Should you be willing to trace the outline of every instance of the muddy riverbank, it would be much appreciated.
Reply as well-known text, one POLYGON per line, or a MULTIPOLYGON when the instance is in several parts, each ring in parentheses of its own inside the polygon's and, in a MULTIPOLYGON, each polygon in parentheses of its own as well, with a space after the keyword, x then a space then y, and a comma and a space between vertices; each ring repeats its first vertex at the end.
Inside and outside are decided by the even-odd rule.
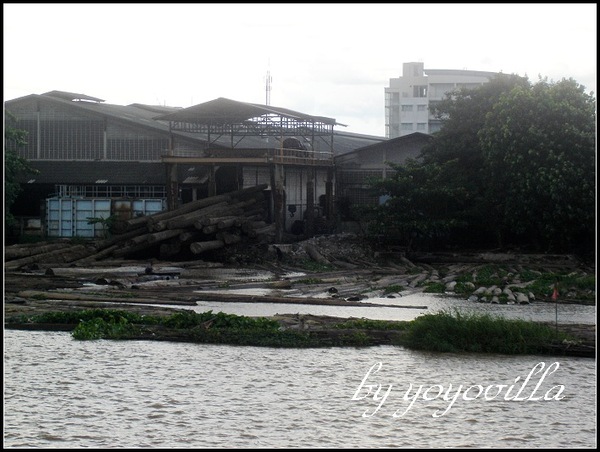
MULTIPOLYGON (((394 300, 417 293, 436 293, 461 298, 473 303, 522 304, 545 302, 595 304, 595 269, 571 256, 523 255, 500 253, 427 254, 408 258, 402 253, 384 253, 372 251, 362 242, 342 237, 319 237, 300 243, 261 248, 263 255, 256 249, 246 251, 244 263, 238 262, 243 256, 236 254, 234 261, 213 262, 198 260, 175 262, 148 260, 110 260, 65 264, 48 262, 28 264, 19 268, 5 269, 4 298, 5 321, 14 316, 97 308, 119 309, 146 315, 166 315, 195 306, 200 302, 307 305, 339 307, 340 317, 306 314, 294 314, 275 316, 283 328, 324 331, 350 317, 344 314, 344 307, 357 306, 376 309, 386 306, 392 309, 422 309, 426 306, 400 304, 394 300), (551 296, 558 280, 559 300, 553 300, 551 296)), ((595 347, 596 324, 560 323, 552 326, 577 338, 580 343, 595 347)), ((379 339, 384 342, 390 338, 382 334, 379 339)))

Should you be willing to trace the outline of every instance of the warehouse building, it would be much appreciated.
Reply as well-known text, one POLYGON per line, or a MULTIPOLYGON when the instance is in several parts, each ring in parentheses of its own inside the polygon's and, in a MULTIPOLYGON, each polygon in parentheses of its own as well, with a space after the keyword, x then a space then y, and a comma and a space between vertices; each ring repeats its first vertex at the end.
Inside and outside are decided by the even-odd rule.
POLYGON ((6 123, 28 132, 27 144, 18 151, 38 173, 24 175, 21 181, 23 190, 12 211, 21 221, 21 229, 40 227, 45 235, 52 237, 96 237, 104 232, 102 223, 89 224, 88 218, 106 218, 114 214, 123 219, 150 214, 201 198, 267 183, 270 202, 269 221, 278 224, 279 232, 289 232, 298 221, 308 224, 307 233, 328 232, 335 227, 335 191, 340 190, 336 165, 336 158, 387 141, 383 138, 334 130, 339 124, 332 118, 309 115, 287 109, 220 98, 187 108, 134 104, 126 106, 107 104, 104 100, 87 95, 60 91, 54 91, 38 95, 34 94, 5 102, 6 123))

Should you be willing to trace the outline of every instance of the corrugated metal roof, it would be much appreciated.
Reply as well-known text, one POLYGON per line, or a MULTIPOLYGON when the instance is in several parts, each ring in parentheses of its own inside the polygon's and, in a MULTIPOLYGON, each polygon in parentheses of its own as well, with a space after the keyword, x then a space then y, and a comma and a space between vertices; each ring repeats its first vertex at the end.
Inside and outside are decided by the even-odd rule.
POLYGON ((202 124, 218 124, 239 123, 253 118, 271 114, 294 119, 301 120, 319 122, 331 125, 336 125, 336 119, 319 116, 314 116, 299 112, 283 108, 257 104, 236 101, 221 97, 214 100, 180 110, 180 111, 156 117, 157 120, 178 121, 202 124))
MULTIPOLYGON (((159 118, 166 118, 172 115, 189 114, 192 109, 204 110, 204 115, 208 115, 208 110, 216 118, 222 118, 233 111, 237 111, 238 118, 247 118, 257 114, 274 113, 291 117, 321 121, 332 121, 327 124, 336 124, 334 119, 308 115, 287 109, 234 101, 222 98, 209 102, 185 109, 178 107, 154 106, 134 103, 126 106, 96 102, 75 102, 67 99, 71 97, 76 98, 98 99, 85 95, 75 95, 60 91, 52 91, 46 94, 40 95, 33 94, 4 102, 8 111, 11 104, 33 100, 40 100, 57 103, 69 108, 78 109, 84 112, 109 117, 115 120, 121 121, 151 129, 158 133, 172 133, 177 136, 198 144, 200 148, 204 149, 209 137, 202 133, 178 131, 169 131, 168 122, 159 118), (156 116, 158 112, 167 114, 156 116)), ((356 149, 387 140, 382 137, 333 130, 334 155, 341 155, 356 149)), ((273 136, 268 138, 257 136, 245 136, 240 146, 247 148, 275 148, 280 145, 273 136)), ((211 137, 211 147, 231 148, 231 137, 224 135, 217 138, 211 137)), ((315 151, 328 150, 328 138, 315 140, 315 151)))
POLYGON ((104 102, 104 100, 83 94, 74 93, 54 90, 43 94, 42 95, 46 96, 55 97, 63 99, 70 101, 80 101, 78 100, 97 102, 104 102))
POLYGON ((363 153, 376 152, 383 149, 392 150, 396 150, 404 146, 414 142, 419 142, 425 144, 433 138, 432 135, 419 132, 415 132, 404 136, 385 140, 370 144, 369 145, 353 149, 344 154, 335 154, 335 160, 337 164, 341 164, 347 161, 354 159, 357 154, 363 153))

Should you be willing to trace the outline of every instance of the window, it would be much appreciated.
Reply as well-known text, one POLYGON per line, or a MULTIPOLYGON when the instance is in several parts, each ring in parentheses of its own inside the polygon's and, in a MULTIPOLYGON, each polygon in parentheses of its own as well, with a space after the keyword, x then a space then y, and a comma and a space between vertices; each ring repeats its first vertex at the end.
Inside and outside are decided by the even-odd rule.
POLYGON ((425 131, 426 129, 426 123, 417 123, 417 131, 425 131))
POLYGON ((418 86, 413 86, 413 97, 424 98, 422 97, 427 97, 427 85, 416 85, 418 86))
POLYGON ((417 107, 417 111, 422 112, 426 111, 427 110, 427 106, 425 105, 418 105, 417 107))
POLYGON ((404 131, 412 131, 413 129, 413 124, 411 123, 401 123, 401 130, 404 131))
POLYGON ((412 112, 413 110, 413 105, 402 105, 401 107, 401 111, 406 112, 412 112))

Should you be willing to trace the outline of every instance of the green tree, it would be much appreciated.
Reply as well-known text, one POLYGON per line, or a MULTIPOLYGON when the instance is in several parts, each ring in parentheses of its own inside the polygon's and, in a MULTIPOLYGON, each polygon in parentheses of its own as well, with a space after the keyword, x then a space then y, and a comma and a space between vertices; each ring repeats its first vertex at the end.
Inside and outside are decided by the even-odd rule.
POLYGON ((572 79, 564 79, 556 83, 550 83, 544 78, 529 89, 516 88, 500 97, 486 117, 485 124, 478 133, 485 163, 484 172, 489 187, 488 192, 495 205, 505 231, 543 250, 567 251, 593 242, 595 215, 595 118, 596 104, 593 96, 585 93, 585 88, 572 79))
POLYGON ((370 211, 369 232, 382 236, 408 247, 436 247, 440 244, 473 245, 473 238, 477 237, 484 242, 489 238, 497 222, 480 212, 485 211, 488 203, 485 193, 486 184, 483 172, 483 154, 477 133, 484 126, 486 114, 503 94, 518 86, 528 86, 527 80, 517 76, 501 74, 478 89, 457 89, 431 108, 433 114, 443 121, 444 125, 431 142, 424 147, 418 159, 409 161, 403 165, 390 165, 395 171, 392 177, 386 180, 373 181, 372 186, 377 194, 391 196, 387 203, 370 211))
POLYGON ((15 127, 15 117, 6 111, 5 136, 4 159, 4 191, 5 213, 5 227, 11 226, 15 221, 14 217, 10 210, 22 189, 18 181, 18 176, 23 173, 37 173, 37 170, 31 168, 28 161, 18 154, 18 149, 27 144, 27 131, 15 127))
POLYGON ((406 245, 417 243, 421 246, 438 247, 441 243, 468 246, 534 245, 537 250, 570 250, 593 239, 595 214, 594 194, 595 168, 595 101, 592 95, 585 94, 585 89, 572 80, 550 83, 543 79, 532 85, 525 77, 501 75, 479 88, 457 90, 449 95, 434 108, 434 113, 443 120, 443 127, 423 150, 419 158, 402 165, 391 165, 396 174, 390 179, 374 181, 371 186, 378 193, 390 196, 389 201, 372 211, 371 231, 383 236, 397 238, 406 245))

